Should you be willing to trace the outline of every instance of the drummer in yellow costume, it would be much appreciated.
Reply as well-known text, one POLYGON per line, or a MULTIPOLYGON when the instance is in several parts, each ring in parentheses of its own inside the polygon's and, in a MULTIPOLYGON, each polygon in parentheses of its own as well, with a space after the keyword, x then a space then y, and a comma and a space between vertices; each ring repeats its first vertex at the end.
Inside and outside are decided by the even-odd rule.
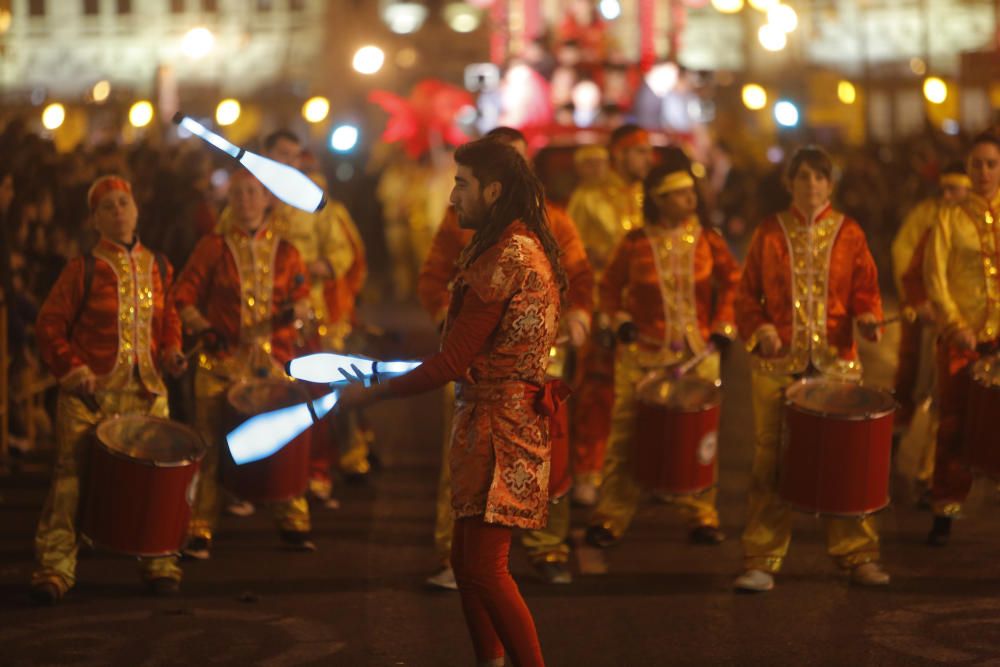
MULTIPOLYGON (((751 386, 756 438, 750 485, 748 522, 742 538, 745 572, 733 582, 737 591, 760 592, 771 590, 790 543, 793 511, 778 495, 777 482, 784 390, 798 378, 815 372, 827 377, 858 380, 861 372, 853 336, 855 321, 862 335, 871 340, 879 339, 882 310, 877 271, 860 225, 831 208, 833 165, 828 155, 819 148, 809 147, 798 150, 789 163, 787 183, 792 195, 792 208, 762 222, 753 236, 734 305, 739 333, 753 354, 751 386)), ((874 517, 856 518, 825 518, 828 551, 843 568, 851 570, 851 581, 861 585, 887 585, 890 578, 879 565, 879 542, 874 517)))
POLYGON ((928 242, 924 266, 927 291, 941 326, 938 350, 938 371, 940 416, 931 497, 934 520, 927 542, 940 546, 948 542, 952 519, 959 514, 971 487, 972 477, 962 458, 966 417, 972 380, 971 367, 980 357, 1000 351, 1000 136, 988 132, 975 138, 966 164, 972 185, 971 192, 964 202, 944 208, 928 242))
MULTIPOLYGON (((195 378, 195 426, 210 446, 201 466, 185 555, 206 560, 218 518, 220 501, 218 483, 219 448, 225 446, 226 393, 233 383, 242 379, 284 377, 283 365, 293 357, 295 335, 291 320, 308 317, 309 286, 305 279, 306 269, 296 249, 274 232, 267 207, 271 196, 250 173, 240 169, 231 176, 228 210, 223 213, 222 231, 201 238, 172 292, 185 329, 203 339, 206 349, 200 356, 195 378)), ((310 524, 308 505, 304 496, 273 505, 282 540, 292 549, 315 550, 309 538, 310 524)))
MULTIPOLYGON (((684 362, 705 351, 708 344, 723 348, 735 334, 732 305, 740 267, 717 232, 702 227, 696 215, 697 199, 694 180, 685 163, 653 167, 644 183, 645 226, 628 233, 615 250, 600 285, 599 318, 610 319, 628 344, 619 344, 615 365, 614 404, 611 420, 611 434, 604 463, 601 494, 585 538, 596 547, 607 547, 620 539, 630 523, 643 495, 631 472, 636 428, 637 388, 645 380, 666 376, 670 367, 684 362)), ((692 543, 717 544, 723 541, 716 505, 716 488, 700 494, 676 497, 670 500, 690 521, 692 543)), ((715 383, 719 380, 719 353, 712 352, 692 370, 700 377, 715 383)))
MULTIPOLYGON (((310 289, 310 304, 318 338, 315 342, 324 350, 342 351, 347 337, 352 331, 352 320, 341 313, 332 313, 324 292, 326 282, 343 281, 356 263, 365 261, 363 255, 354 251, 360 238, 351 216, 343 204, 328 197, 327 205, 318 213, 309 213, 280 202, 275 202, 273 211, 275 232, 288 241, 297 249, 309 273, 310 289)), ((344 437, 347 443, 342 443, 339 467, 347 475, 364 475, 370 472, 368 438, 358 426, 355 415, 344 415, 349 422, 344 437)), ((302 146, 297 136, 288 130, 278 130, 265 139, 266 156, 295 168, 300 168, 302 146)), ((328 475, 314 475, 310 481, 310 491, 324 500, 331 495, 331 483, 328 475)), ((327 443, 316 443, 321 447, 327 443)))
MULTIPOLYGON (((113 175, 99 178, 87 193, 92 219, 102 238, 88 256, 74 259, 65 268, 40 310, 36 331, 40 355, 60 384, 57 412, 57 449, 51 489, 42 511, 35 540, 37 568, 32 577, 32 598, 41 603, 55 603, 74 585, 77 553, 76 521, 80 496, 80 473, 89 434, 102 418, 117 414, 142 414, 158 417, 168 417, 167 392, 160 375, 161 368, 178 376, 187 366, 180 349, 180 322, 168 292, 173 272, 168 263, 144 247, 135 236, 138 213, 129 182, 113 175)), ((176 593, 182 573, 172 558, 143 559, 139 569, 155 594, 176 593)))
MULTIPOLYGON (((583 184, 575 190, 568 204, 567 212, 576 225, 595 274, 599 276, 604 269, 614 248, 626 233, 642 225, 642 181, 651 167, 652 153, 648 133, 638 126, 629 124, 618 128, 612 133, 609 144, 612 170, 602 182, 583 184)), ((613 398, 614 353, 591 340, 581 351, 582 380, 574 395, 571 441, 574 473, 573 500, 584 505, 593 505, 596 501, 608 435, 613 398)))

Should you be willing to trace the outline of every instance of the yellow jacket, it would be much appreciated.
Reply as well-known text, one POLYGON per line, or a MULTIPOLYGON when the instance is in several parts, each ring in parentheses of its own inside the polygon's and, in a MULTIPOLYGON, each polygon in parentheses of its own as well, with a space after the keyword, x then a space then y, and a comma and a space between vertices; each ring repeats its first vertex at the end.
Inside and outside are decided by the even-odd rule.
POLYGON ((597 185, 577 187, 569 201, 566 212, 576 224, 588 256, 595 271, 603 270, 612 252, 628 231, 642 227, 642 183, 629 185, 613 171, 604 182, 597 185))
POLYGON ((979 342, 991 341, 1000 336, 1000 226, 1000 192, 990 201, 976 194, 970 194, 967 200, 961 204, 942 208, 939 221, 932 231, 925 258, 924 271, 929 300, 933 303, 947 335, 963 328, 971 328, 979 342))
POLYGON ((907 214, 892 243, 891 249, 893 265, 893 276, 899 297, 905 300, 903 281, 903 275, 910 265, 917 247, 939 218, 941 204, 937 198, 929 198, 920 202, 907 214))

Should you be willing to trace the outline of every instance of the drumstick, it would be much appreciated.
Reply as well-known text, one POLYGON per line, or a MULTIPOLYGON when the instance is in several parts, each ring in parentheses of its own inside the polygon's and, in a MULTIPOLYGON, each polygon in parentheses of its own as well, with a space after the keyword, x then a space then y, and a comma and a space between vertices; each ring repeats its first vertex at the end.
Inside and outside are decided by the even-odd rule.
POLYGON ((79 394, 80 399, 89 411, 95 414, 99 413, 101 410, 100 406, 94 394, 89 392, 79 394))
POLYGON ((917 318, 917 314, 915 310, 907 307, 900 312, 893 316, 886 318, 874 324, 877 326, 883 327, 887 325, 902 321, 909 323, 915 322, 917 318))
POLYGON ((204 340, 200 340, 187 352, 183 354, 185 361, 189 361, 204 348, 204 340))
POLYGON ((679 378, 685 375, 712 354, 716 352, 716 346, 709 342, 702 351, 687 361, 677 367, 674 372, 675 377, 679 378))

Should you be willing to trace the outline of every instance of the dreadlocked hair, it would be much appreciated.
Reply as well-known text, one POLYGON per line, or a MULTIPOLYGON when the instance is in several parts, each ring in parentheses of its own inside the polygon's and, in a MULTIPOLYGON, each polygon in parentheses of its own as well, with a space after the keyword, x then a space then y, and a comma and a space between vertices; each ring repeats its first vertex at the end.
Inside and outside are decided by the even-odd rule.
POLYGON ((495 139, 486 137, 460 146, 454 156, 457 164, 469 168, 482 188, 496 181, 501 184, 501 194, 489 211, 486 223, 477 230, 459 258, 459 267, 466 268, 497 242, 510 224, 519 219, 537 238, 549 262, 561 296, 565 295, 568 283, 560 258, 562 253, 550 229, 547 217, 543 187, 523 157, 512 147, 495 139))

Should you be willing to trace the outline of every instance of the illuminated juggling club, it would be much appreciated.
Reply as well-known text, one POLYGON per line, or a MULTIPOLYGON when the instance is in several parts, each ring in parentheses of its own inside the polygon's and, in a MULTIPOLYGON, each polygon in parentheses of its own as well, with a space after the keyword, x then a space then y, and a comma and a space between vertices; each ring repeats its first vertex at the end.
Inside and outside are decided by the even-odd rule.
POLYGON ((238 161, 280 200, 294 207, 310 212, 315 212, 327 205, 324 191, 299 170, 249 151, 230 142, 223 137, 211 131, 190 117, 179 112, 173 116, 173 122, 238 161))
POLYGON ((329 414, 337 404, 338 392, 333 391, 317 399, 252 416, 226 436, 227 443, 234 462, 239 466, 266 458, 276 453, 317 422, 329 414))
POLYGON ((374 381, 405 374, 421 365, 421 361, 380 361, 361 356, 331 353, 315 353, 292 359, 286 366, 286 372, 289 376, 302 381, 321 384, 342 385, 363 380, 368 384, 374 381))

